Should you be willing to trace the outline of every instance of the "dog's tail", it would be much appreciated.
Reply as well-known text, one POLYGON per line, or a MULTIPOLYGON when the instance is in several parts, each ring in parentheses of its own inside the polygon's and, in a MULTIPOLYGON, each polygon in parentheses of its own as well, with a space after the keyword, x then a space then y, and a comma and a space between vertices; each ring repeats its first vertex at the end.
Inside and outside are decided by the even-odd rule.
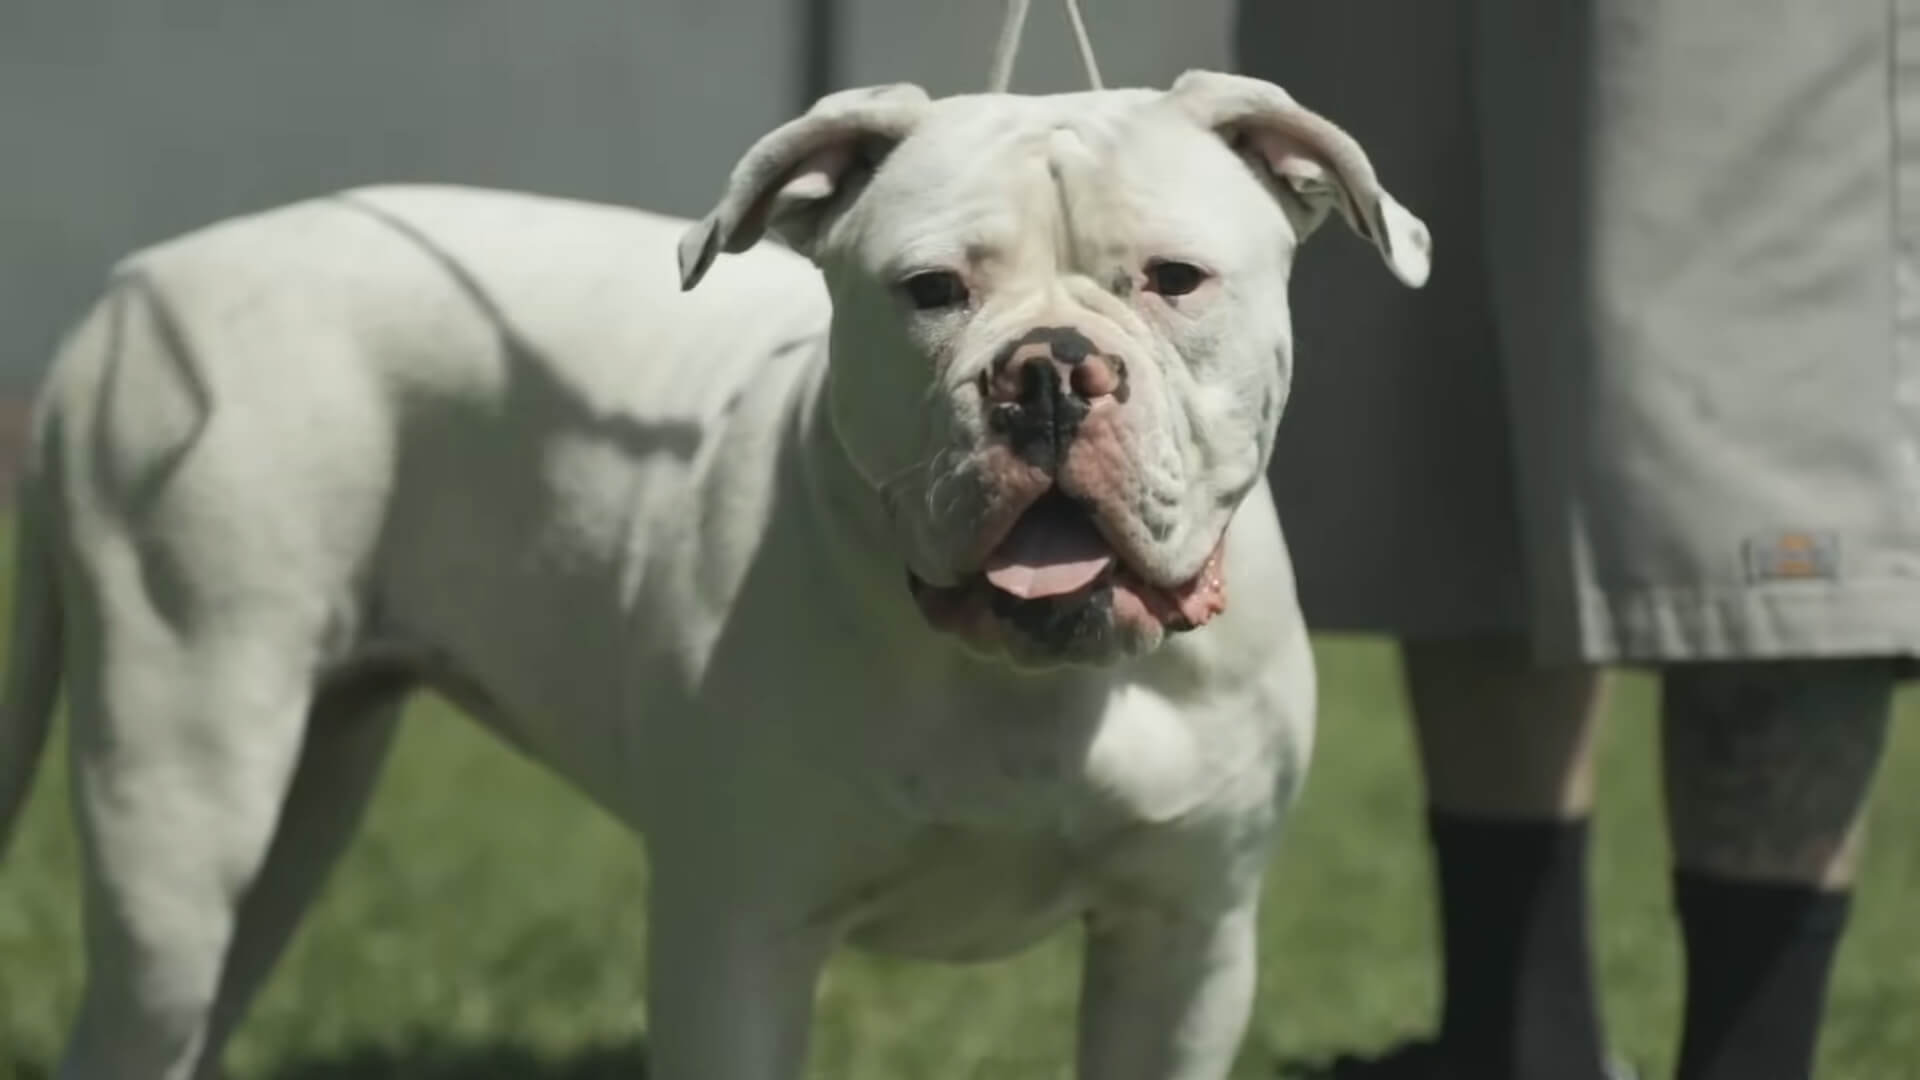
POLYGON ((15 519, 12 612, 4 686, 0 691, 0 856, 5 853, 10 835, 47 737, 61 682, 62 626, 57 567, 52 544, 56 509, 42 450, 43 425, 36 423, 22 464, 15 519))

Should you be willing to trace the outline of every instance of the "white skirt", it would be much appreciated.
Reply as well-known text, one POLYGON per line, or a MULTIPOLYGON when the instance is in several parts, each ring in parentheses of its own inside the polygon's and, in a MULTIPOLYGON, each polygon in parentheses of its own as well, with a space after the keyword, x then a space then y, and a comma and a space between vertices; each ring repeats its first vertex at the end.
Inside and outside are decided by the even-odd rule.
POLYGON ((1637 661, 1920 653, 1920 0, 1419 0, 1243 2, 1237 42, 1242 70, 1274 81, 1357 136, 1389 188, 1433 227, 1436 273, 1424 292, 1401 290, 1360 246, 1331 228, 1310 242, 1295 270, 1296 380, 1270 473, 1312 624, 1417 637, 1523 631, 1544 660, 1637 661))

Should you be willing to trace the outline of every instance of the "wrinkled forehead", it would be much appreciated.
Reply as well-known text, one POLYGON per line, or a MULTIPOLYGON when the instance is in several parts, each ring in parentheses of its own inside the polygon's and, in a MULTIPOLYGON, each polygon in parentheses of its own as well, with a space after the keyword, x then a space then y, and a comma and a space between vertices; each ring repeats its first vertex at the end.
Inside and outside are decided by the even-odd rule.
POLYGON ((1220 138, 1164 104, 1160 91, 1132 90, 1043 96, 973 95, 938 100, 914 134, 894 149, 864 195, 851 239, 866 260, 886 271, 1064 250, 1131 256, 1143 250, 1230 263, 1274 242, 1268 228, 1284 228, 1284 218, 1246 167, 1220 138))

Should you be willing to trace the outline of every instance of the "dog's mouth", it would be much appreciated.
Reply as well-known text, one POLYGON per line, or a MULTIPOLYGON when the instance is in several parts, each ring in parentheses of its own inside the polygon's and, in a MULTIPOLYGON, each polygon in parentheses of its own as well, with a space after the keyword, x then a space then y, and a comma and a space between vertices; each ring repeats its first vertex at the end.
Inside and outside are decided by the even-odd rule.
POLYGON ((950 586, 933 586, 909 572, 909 586, 922 612, 936 629, 977 635, 988 618, 1006 622, 1040 644, 1066 646, 1089 637, 1100 637, 1115 626, 1177 633, 1201 627, 1225 609, 1222 540, 1193 577, 1172 587, 1154 584, 1109 541, 1086 506, 1055 490, 1040 497, 1023 513, 987 557, 981 570, 950 586))

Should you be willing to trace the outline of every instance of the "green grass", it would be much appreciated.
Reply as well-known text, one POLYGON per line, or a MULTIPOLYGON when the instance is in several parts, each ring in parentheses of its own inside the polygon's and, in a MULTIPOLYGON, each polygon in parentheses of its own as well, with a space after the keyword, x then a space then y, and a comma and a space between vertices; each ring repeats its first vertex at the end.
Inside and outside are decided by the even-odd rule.
MULTIPOLYGON (((637 842, 579 798, 434 702, 415 709, 366 826, 231 1051, 235 1077, 283 1080, 518 1077, 588 1078, 636 1075, 642 1049, 645 866, 637 842)), ((1433 934, 1416 782, 1392 652, 1377 641, 1321 640, 1324 704, 1314 776, 1277 854, 1265 908, 1261 996, 1240 1073, 1271 1077, 1277 1061, 1378 1044, 1422 1027, 1434 1007, 1433 934)), ((1012 962, 944 969, 843 954, 824 978, 812 1075, 857 1078, 1067 1076, 1076 945, 1066 936, 1012 962)), ((1649 682, 1630 677, 1617 695, 1606 751, 1596 865, 1597 947, 1614 1043, 1657 1077, 1670 1071, 1680 981, 1657 815, 1649 682)), ((1910 697, 1878 790, 1876 834, 1833 995, 1821 1077, 1876 1080, 1920 1075, 1920 702, 1910 697)), ((45 1073, 76 1001, 79 971, 74 842, 67 818, 65 774, 55 748, 0 877, 0 1076, 45 1073)))

